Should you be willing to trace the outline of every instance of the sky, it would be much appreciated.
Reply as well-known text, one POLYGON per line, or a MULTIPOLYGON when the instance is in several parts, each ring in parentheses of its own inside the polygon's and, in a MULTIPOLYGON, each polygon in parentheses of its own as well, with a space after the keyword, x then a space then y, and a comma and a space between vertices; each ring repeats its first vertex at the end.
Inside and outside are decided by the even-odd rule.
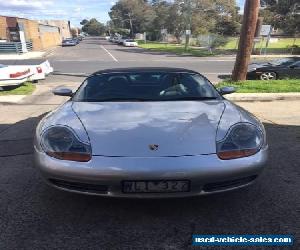
MULTIPOLYGON (((80 21, 84 19, 96 18, 100 21, 104 23, 110 19, 108 13, 111 7, 115 4, 115 0, 0 0, 0 15, 9 16, 15 16, 39 20, 48 19, 71 20, 71 26, 75 26, 80 27, 80 21)), ((245 0, 237 0, 238 4, 242 6, 245 0)))

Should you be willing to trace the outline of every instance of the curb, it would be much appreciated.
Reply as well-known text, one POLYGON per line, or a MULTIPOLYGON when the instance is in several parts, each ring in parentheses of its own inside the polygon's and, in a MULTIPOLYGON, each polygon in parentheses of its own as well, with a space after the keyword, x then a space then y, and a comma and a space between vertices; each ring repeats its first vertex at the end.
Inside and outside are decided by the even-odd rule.
POLYGON ((229 95, 225 96, 225 98, 231 101, 244 102, 266 102, 284 100, 289 101, 300 100, 300 93, 253 93, 243 94, 236 93, 229 95))

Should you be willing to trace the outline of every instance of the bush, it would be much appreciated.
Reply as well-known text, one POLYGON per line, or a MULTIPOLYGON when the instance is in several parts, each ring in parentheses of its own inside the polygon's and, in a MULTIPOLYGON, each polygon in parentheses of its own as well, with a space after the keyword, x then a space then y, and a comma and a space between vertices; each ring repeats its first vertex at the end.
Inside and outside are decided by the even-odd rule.
POLYGON ((228 43, 228 40, 229 42, 228 38, 220 35, 211 35, 210 48, 213 49, 224 46, 228 43))
POLYGON ((293 46, 288 46, 289 51, 290 50, 293 55, 300 55, 300 47, 297 45, 291 45, 293 46))

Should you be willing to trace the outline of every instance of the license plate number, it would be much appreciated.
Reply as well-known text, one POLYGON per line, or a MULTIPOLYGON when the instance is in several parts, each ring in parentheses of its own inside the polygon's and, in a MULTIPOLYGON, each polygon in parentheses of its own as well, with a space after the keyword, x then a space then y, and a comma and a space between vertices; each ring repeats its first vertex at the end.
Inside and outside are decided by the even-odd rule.
POLYGON ((189 192, 190 188, 190 182, 186 180, 178 181, 173 180, 171 181, 124 181, 123 184, 123 192, 126 193, 163 193, 182 192, 189 192))

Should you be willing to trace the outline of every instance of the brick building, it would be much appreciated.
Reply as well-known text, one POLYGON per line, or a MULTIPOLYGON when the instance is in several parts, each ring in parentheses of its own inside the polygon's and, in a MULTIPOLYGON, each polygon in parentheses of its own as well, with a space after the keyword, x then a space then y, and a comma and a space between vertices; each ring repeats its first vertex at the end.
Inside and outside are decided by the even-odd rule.
POLYGON ((41 50, 53 47, 61 44, 61 42, 63 37, 61 33, 61 28, 57 26, 39 23, 38 21, 15 17, 0 16, 0 40, 5 40, 8 42, 16 42, 20 41, 20 31, 24 31, 25 38, 26 42, 32 42, 33 50, 41 50))
POLYGON ((55 26, 59 28, 59 32, 61 36, 62 39, 70 38, 72 37, 71 33, 70 22, 65 20, 40 20, 39 23, 46 25, 55 26))

